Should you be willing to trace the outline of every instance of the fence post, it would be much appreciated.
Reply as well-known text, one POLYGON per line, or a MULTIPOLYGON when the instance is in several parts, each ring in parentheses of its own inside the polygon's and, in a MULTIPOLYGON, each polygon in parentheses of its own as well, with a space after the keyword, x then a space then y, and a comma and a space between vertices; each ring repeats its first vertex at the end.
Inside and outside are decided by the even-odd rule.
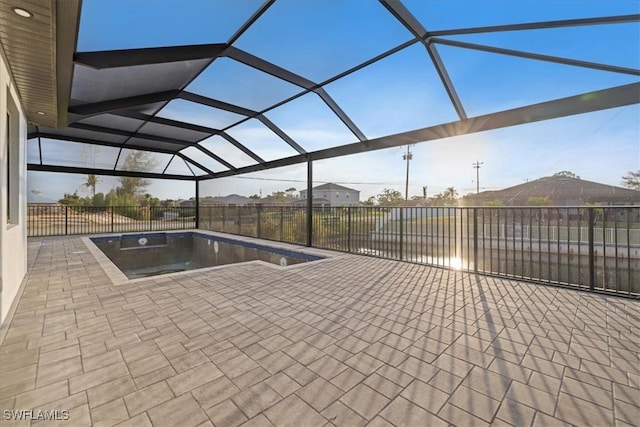
MULTIPOLYGON (((453 235, 454 249, 454 257, 460 259, 460 268, 462 268, 462 258, 461 254, 462 242, 460 239, 460 254, 458 248, 458 230, 457 226, 458 212, 458 208, 454 206, 453 211, 454 212, 453 219, 453 231, 454 237, 453 235)), ((450 248, 451 237, 449 232, 449 250, 450 248)), ((451 263, 451 256, 449 256, 449 260, 451 263)), ((460 233, 461 238, 462 233, 460 233)), ((460 213, 462 216, 461 212, 460 213)))
POLYGON ((284 206, 280 206, 280 227, 279 233, 280 237, 279 240, 282 241, 283 241, 284 231, 284 206))
POLYGON ((589 285, 590 290, 594 291, 595 283, 595 269, 594 264, 595 264, 594 241, 594 208, 589 206, 588 211, 588 251, 589 285))
POLYGON ((224 205, 222 207, 222 230, 220 230, 218 231, 226 232, 226 223, 227 211, 227 207, 228 206, 224 205))
POLYGON ((351 253, 351 223, 352 219, 351 214, 351 206, 347 207, 348 220, 347 225, 347 252, 351 253))
POLYGON ((474 271, 478 272, 478 229, 477 212, 477 208, 473 208, 473 229, 474 251, 474 271))
POLYGON ((242 229, 241 226, 241 214, 240 209, 241 209, 239 205, 237 205, 235 206, 236 210, 236 215, 237 223, 238 227, 237 234, 241 234, 242 229))
POLYGON ((65 205, 65 235, 68 235, 68 207, 69 206, 65 205))
POLYGON ((111 233, 115 232, 114 231, 114 207, 112 206, 108 207, 110 208, 111 226, 111 233))
POLYGON ((200 206, 199 202, 200 194, 199 181, 195 181, 195 228, 198 229, 200 228, 200 206))
POLYGON ((258 238, 262 237, 261 236, 261 214, 262 206, 259 204, 257 207, 257 214, 256 233, 258 238))
POLYGON ((404 214, 403 216, 404 208, 402 207, 398 207, 400 214, 399 213, 400 222, 400 236, 399 240, 400 244, 399 255, 400 260, 403 260, 403 251, 404 235, 404 231, 403 222, 404 214))
POLYGON ((307 236, 306 242, 306 246, 311 247, 313 246, 313 181, 313 177, 312 168, 313 164, 311 160, 308 160, 307 165, 307 193, 306 214, 307 218, 306 229, 307 236))

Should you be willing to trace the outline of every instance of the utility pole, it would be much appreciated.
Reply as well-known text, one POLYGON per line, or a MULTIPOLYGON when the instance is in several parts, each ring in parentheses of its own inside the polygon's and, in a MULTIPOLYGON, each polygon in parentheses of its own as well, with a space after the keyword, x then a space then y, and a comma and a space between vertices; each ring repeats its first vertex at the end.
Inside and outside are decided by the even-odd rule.
POLYGON ((472 167, 476 169, 477 179, 476 177, 477 191, 477 195, 479 192, 480 187, 479 182, 479 170, 481 166, 482 164, 483 166, 483 162, 476 161, 476 162, 472 164, 474 166, 472 167))
POLYGON ((410 145, 407 145, 407 152, 403 155, 403 159, 406 160, 406 174, 405 195, 405 201, 408 201, 408 195, 409 175, 409 163, 412 158, 412 153, 410 150, 410 145))

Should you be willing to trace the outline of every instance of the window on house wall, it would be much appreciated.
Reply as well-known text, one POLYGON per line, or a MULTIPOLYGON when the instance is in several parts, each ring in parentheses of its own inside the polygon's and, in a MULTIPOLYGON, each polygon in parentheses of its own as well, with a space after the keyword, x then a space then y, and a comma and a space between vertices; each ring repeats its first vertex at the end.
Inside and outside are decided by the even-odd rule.
POLYGON ((11 172, 12 168, 10 159, 11 159, 10 129, 10 116, 8 112, 6 115, 6 149, 5 158, 7 163, 6 174, 6 185, 7 189, 6 194, 7 194, 6 207, 7 222, 10 222, 11 214, 11 199, 10 195, 11 181, 11 172))
POLYGON ((10 96, 7 99, 6 130, 6 196, 7 194, 6 206, 7 224, 19 224, 19 134, 18 129, 19 125, 17 108, 10 96))

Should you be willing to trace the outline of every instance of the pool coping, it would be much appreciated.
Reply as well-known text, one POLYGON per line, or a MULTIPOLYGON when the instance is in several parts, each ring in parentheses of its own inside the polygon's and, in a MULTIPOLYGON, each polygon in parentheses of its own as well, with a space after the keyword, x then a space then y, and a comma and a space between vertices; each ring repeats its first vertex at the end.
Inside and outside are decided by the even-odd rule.
POLYGON ((104 234, 79 236, 81 240, 114 285, 121 285, 132 284, 154 279, 167 278, 189 274, 207 272, 219 269, 255 264, 282 270, 295 270, 319 263, 329 261, 344 254, 336 252, 304 246, 228 234, 199 229, 188 229, 186 230, 177 230, 104 234), (130 279, 105 255, 91 239, 96 238, 105 238, 128 235, 159 234, 157 233, 174 234, 195 233, 231 241, 235 241, 255 246, 271 248, 287 251, 300 253, 307 255, 321 257, 321 259, 285 266, 275 264, 260 260, 254 260, 177 272, 138 278, 130 279))

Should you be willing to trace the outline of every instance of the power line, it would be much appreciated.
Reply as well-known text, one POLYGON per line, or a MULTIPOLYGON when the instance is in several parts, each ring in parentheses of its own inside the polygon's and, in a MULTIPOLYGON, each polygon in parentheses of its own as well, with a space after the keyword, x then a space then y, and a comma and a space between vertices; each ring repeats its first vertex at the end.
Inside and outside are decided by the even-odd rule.
MULTIPOLYGON (((341 181, 324 181, 314 180, 315 183, 332 183, 344 185, 401 185, 406 184, 403 182, 363 182, 341 181)), ((303 179, 283 179, 275 178, 253 177, 248 177, 234 176, 228 178, 263 181, 282 182, 302 183, 306 183, 307 181, 303 179)), ((422 187, 418 184, 409 184, 412 186, 417 187, 422 187)))
POLYGON ((610 122, 623 112, 628 106, 625 106, 618 111, 612 116, 608 119, 592 132, 594 134, 604 127, 610 122))
MULTIPOLYGON (((366 182, 344 181, 326 181, 314 180, 314 183, 319 184, 335 183, 341 185, 382 185, 397 186, 404 185, 404 182, 366 182)), ((269 178, 261 177, 248 177, 234 176, 228 178, 262 181, 280 182, 301 183, 306 183, 306 180, 269 178)), ((429 189, 437 191, 446 189, 448 187, 444 185, 429 185, 429 189)), ((423 190, 424 185, 417 183, 411 183, 410 181, 409 186, 418 189, 423 190)), ((466 187, 461 189, 461 191, 468 191, 472 189, 466 187)), ((481 187, 484 189, 495 189, 498 187, 481 187)))
MULTIPOLYGON (((605 120, 592 131, 590 135, 594 135, 616 118, 624 111, 631 106, 627 105, 614 112, 609 118, 605 120)), ((577 146, 583 144, 583 139, 579 138, 571 141, 564 145, 565 149, 568 150, 572 149, 575 150, 577 146)), ((567 159, 561 156, 556 159, 556 161, 549 166, 542 172, 541 176, 546 176, 546 174, 551 172, 552 168, 555 169, 556 165, 562 161, 567 159)))

